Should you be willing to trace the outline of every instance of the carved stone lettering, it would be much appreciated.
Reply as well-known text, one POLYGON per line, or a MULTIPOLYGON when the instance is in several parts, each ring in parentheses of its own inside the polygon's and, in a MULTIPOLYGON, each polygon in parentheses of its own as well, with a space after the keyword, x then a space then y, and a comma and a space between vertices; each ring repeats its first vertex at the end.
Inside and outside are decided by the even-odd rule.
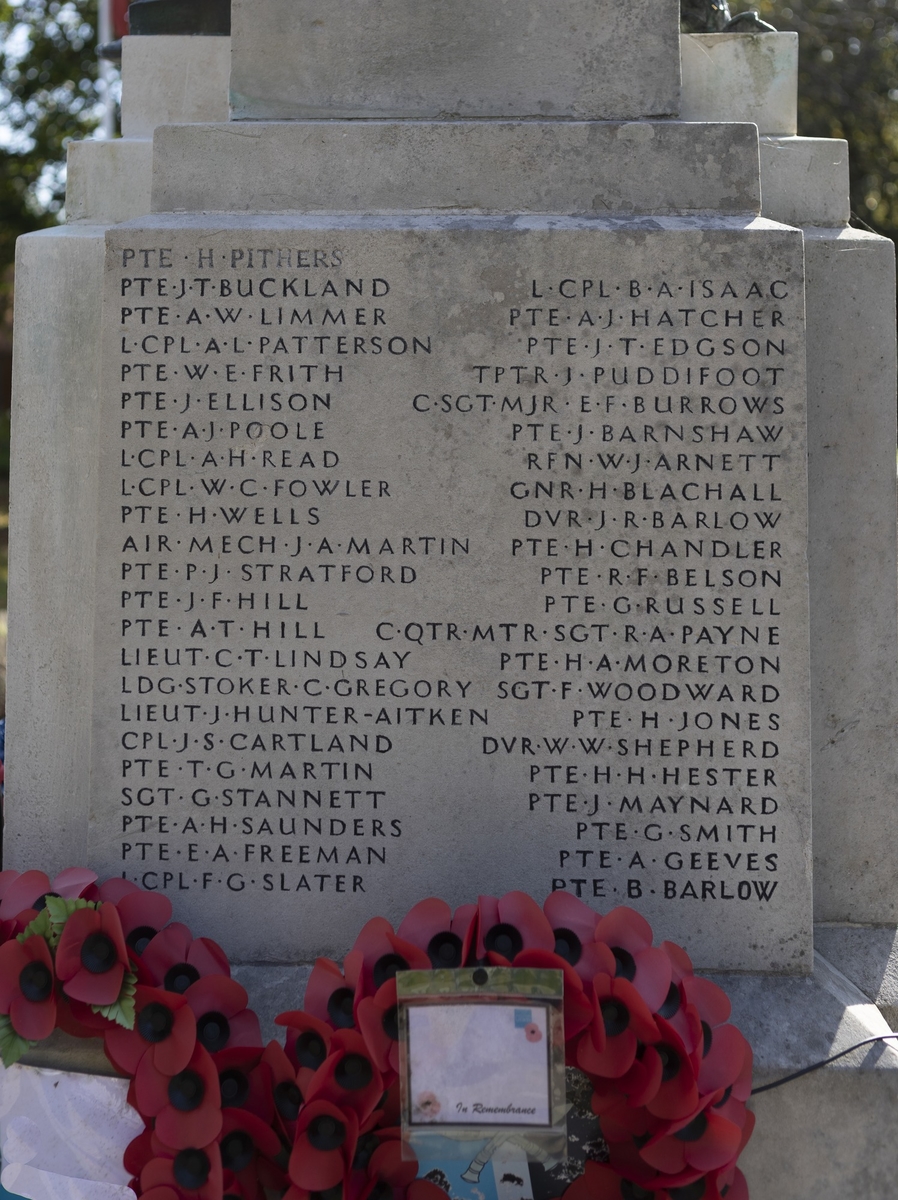
POLYGON ((234 952, 272 961, 341 951, 372 912, 395 918, 426 894, 461 902, 482 893, 566 888, 600 911, 631 902, 667 937, 688 942, 701 966, 797 970, 807 967, 810 922, 803 277, 800 233, 760 220, 409 219, 216 221, 162 217, 108 233, 94 748, 91 842, 97 867, 178 896, 178 911, 234 952))

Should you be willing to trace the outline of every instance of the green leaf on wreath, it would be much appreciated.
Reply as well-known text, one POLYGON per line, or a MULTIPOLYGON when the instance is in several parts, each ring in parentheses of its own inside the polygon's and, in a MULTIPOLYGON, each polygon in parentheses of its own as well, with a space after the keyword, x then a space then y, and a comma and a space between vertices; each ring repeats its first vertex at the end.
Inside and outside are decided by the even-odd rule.
POLYGON ((119 996, 113 1004, 105 1006, 91 1005, 92 1011, 128 1030, 132 1030, 135 1024, 136 1014, 135 997, 137 982, 137 976, 129 971, 124 977, 122 986, 119 996))
POLYGON ((38 1044, 23 1038, 15 1032, 10 1019, 8 1015, 0 1015, 0 1057, 5 1067, 10 1067, 15 1063, 29 1050, 38 1044))
POLYGON ((39 912, 38 916, 27 925, 21 934, 17 935, 17 942, 24 943, 30 936, 40 936, 52 944, 52 934, 50 916, 46 908, 39 912))
POLYGON ((50 932, 48 939, 51 948, 55 949, 59 942, 64 927, 69 917, 76 911, 87 908, 95 909, 98 907, 97 903, 78 898, 74 899, 67 899, 47 895, 45 912, 49 913, 50 932))

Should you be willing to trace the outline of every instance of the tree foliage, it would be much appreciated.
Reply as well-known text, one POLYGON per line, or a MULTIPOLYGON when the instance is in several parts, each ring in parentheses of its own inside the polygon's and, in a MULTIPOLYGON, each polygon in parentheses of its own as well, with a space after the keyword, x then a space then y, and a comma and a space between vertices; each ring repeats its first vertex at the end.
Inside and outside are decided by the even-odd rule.
POLYGON ((763 16, 779 29, 799 32, 799 133, 804 136, 844 138, 849 141, 852 208, 855 214, 887 237, 898 238, 898 0, 753 0, 763 16))
POLYGON ((67 141, 89 135, 98 124, 98 104, 101 94, 96 46, 97 0, 0 0, 0 103, 5 131, 0 148, 0 278, 6 277, 9 264, 13 261, 15 239, 22 233, 53 224, 64 199, 64 169, 67 141))

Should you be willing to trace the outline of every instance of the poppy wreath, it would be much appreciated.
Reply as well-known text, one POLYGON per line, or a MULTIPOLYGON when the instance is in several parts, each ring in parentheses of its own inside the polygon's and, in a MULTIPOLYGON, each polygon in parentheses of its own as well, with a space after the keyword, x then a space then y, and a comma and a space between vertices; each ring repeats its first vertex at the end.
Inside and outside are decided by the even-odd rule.
POLYGON ((748 1200, 746 1182, 736 1163, 755 1123, 745 1104, 751 1090, 752 1053, 745 1037, 729 1022, 730 1004, 721 988, 694 973, 686 951, 669 941, 654 947, 651 927, 635 910, 620 907, 602 917, 573 895, 555 891, 541 907, 521 891, 453 909, 433 897, 414 906, 395 930, 384 917, 370 919, 341 964, 319 957, 308 980, 303 1008, 278 1015, 287 1042, 262 1044, 259 1023, 220 946, 173 921, 169 899, 117 878, 98 885, 94 872, 72 867, 51 880, 41 871, 0 871, 0 1056, 7 1067, 57 1027, 77 1037, 102 1037, 108 1061, 130 1081, 128 1099, 146 1123, 123 1156, 133 1191, 144 1200, 424 1200, 446 1200, 445 1190, 418 1175, 418 1163, 403 1156, 399 1123, 397 971, 484 965, 558 969, 563 972, 566 1062, 587 1079, 604 1146, 564 1190, 566 1200, 748 1200))

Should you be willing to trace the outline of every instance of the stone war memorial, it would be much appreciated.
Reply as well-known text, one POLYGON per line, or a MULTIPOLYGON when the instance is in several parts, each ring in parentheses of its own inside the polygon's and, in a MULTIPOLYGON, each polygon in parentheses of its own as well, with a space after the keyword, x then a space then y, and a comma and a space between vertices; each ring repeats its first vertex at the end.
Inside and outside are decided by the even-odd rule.
MULTIPOLYGON (((678 0, 363 0, 232 0, 232 6, 136 0, 123 50, 122 139, 70 145, 65 226, 21 238, 17 263, 10 547, 9 736, 3 868, 54 874, 75 864, 168 898, 176 920, 222 945, 267 1030, 275 1013, 297 1008, 316 957, 342 958, 372 916, 398 924, 417 901, 439 895, 454 908, 486 895, 569 893, 601 915, 626 904, 725 989, 753 1054, 756 1089, 865 1042, 831 1065, 750 1101, 758 1124, 740 1160, 753 1200, 895 1196, 898 1048, 885 1039, 898 1015, 898 880, 892 852, 898 820, 894 260, 892 243, 849 224, 847 144, 796 136, 797 38, 737 18, 726 32, 682 33, 678 0)), ((15 1070, 110 1073, 108 1063, 55 1037, 15 1070)))

